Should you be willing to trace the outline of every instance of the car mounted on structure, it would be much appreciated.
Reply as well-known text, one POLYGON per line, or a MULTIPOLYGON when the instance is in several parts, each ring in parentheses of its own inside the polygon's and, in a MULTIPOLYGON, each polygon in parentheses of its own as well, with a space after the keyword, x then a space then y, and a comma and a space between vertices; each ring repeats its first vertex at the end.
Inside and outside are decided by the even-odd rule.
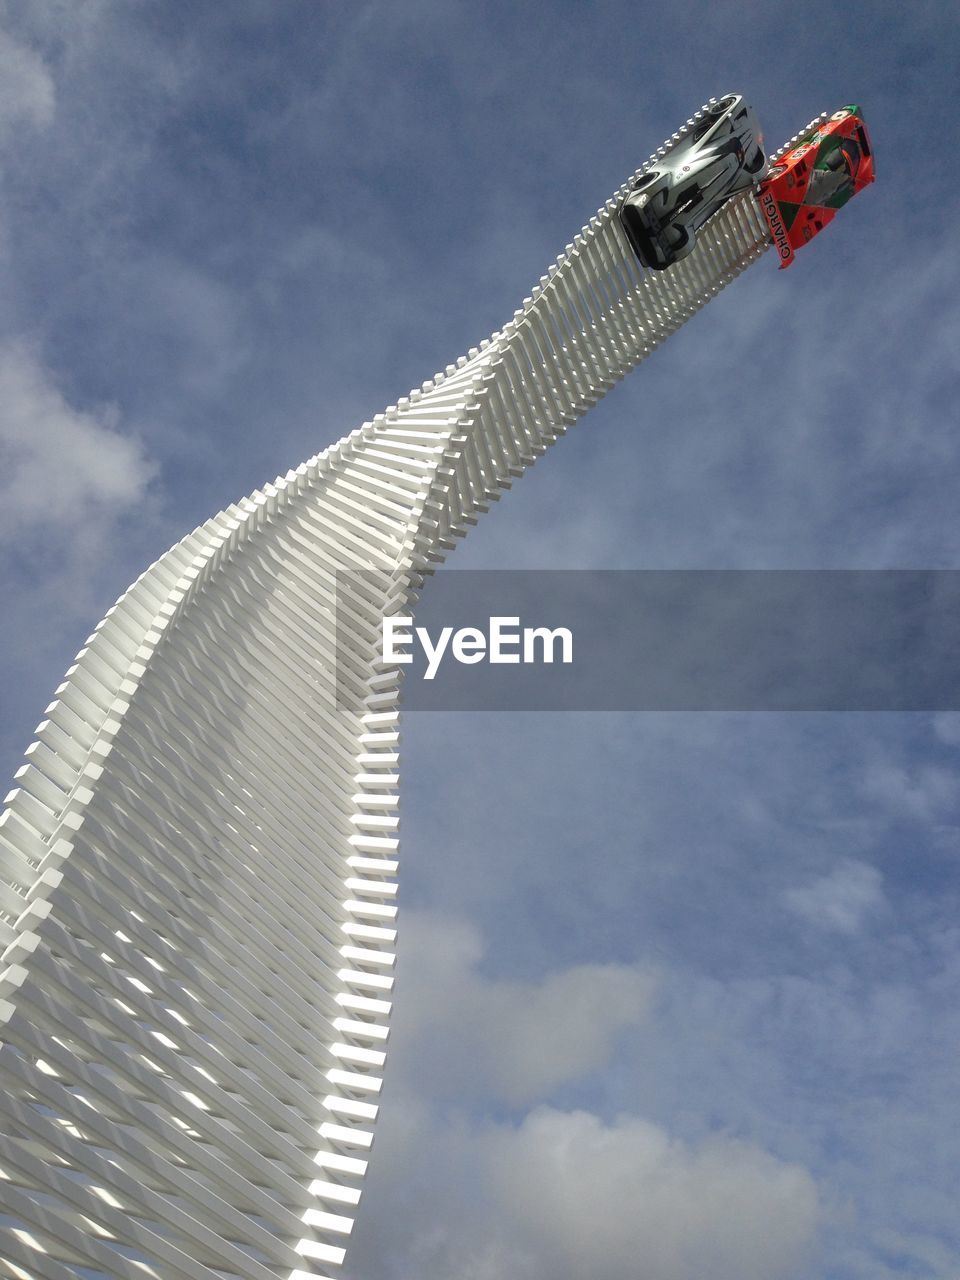
POLYGON ((752 187, 765 176, 766 166, 762 135, 754 112, 741 95, 731 94, 708 106, 688 134, 637 180, 621 204, 619 218, 628 242, 644 267, 662 271, 692 252, 697 232, 714 212, 734 194, 752 187))
POLYGON ((838 209, 875 179, 872 149, 860 107, 848 104, 809 131, 774 164, 758 188, 758 198, 782 267, 790 266, 797 250, 808 242, 832 220, 838 209))

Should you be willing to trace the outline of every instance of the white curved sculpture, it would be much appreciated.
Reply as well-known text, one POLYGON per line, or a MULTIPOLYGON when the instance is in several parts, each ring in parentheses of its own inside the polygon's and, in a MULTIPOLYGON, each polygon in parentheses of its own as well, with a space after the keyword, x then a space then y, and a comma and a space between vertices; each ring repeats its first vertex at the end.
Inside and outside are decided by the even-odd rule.
POLYGON ((4 1121, 0 1145, 0 1255, 12 1276, 52 1280, 101 1275, 137 1280, 316 1278, 341 1262, 371 1144, 390 1008, 397 861, 398 674, 378 663, 381 618, 408 608, 429 570, 494 498, 607 390, 767 248, 767 228, 750 193, 731 200, 701 233, 695 253, 666 273, 644 273, 624 244, 614 215, 624 188, 586 226, 500 333, 321 455, 207 522, 149 568, 99 624, 47 709, 0 824, 0 1068, 4 1121))

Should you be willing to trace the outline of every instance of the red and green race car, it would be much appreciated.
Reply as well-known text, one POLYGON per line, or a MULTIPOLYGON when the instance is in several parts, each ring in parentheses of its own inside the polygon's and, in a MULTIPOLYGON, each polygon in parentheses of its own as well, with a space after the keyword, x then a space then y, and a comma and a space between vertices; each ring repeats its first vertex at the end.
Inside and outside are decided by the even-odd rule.
POLYGON ((859 106, 849 105, 840 109, 802 138, 774 164, 757 189, 757 196, 783 269, 792 263, 796 251, 822 230, 849 199, 873 181, 875 177, 871 145, 859 106))

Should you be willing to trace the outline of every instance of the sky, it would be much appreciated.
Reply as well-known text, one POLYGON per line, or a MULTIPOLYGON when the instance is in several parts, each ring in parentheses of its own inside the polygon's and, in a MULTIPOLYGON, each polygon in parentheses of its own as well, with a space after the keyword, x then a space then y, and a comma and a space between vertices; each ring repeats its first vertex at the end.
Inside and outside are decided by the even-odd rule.
MULTIPOLYGON (((672 4, 387 0, 0 0, 0 484, 3 771, 10 778, 62 674, 102 613, 147 564, 208 516, 341 437, 501 326, 575 232, 657 145, 710 96, 743 91, 775 148, 822 110, 861 102, 874 140, 878 178, 785 273, 768 254, 605 399, 482 520, 450 564, 458 568, 959 568, 957 386, 960 315, 955 166, 960 9, 944 2, 808 4, 682 0, 672 4)), ((360 1280, 953 1280, 960 1276, 960 1011, 960 713, 419 713, 403 721, 401 961, 384 1108, 346 1274, 360 1280)))

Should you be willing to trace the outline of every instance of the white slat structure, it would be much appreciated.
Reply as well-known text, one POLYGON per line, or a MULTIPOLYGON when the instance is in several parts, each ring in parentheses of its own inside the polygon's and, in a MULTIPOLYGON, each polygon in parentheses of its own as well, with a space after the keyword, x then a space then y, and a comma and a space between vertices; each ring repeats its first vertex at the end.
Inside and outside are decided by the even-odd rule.
POLYGON ((615 213, 622 190, 591 219, 502 331, 327 451, 211 519, 149 568, 97 626, 47 708, 0 823, 0 1275, 25 1279, 288 1280, 337 1274, 357 1205, 378 1106, 392 982, 397 855, 398 675, 378 663, 381 617, 408 608, 429 572, 482 510, 603 394, 767 248, 766 226, 750 194, 734 199, 707 225, 692 255, 667 273, 644 273, 623 241, 615 213))

